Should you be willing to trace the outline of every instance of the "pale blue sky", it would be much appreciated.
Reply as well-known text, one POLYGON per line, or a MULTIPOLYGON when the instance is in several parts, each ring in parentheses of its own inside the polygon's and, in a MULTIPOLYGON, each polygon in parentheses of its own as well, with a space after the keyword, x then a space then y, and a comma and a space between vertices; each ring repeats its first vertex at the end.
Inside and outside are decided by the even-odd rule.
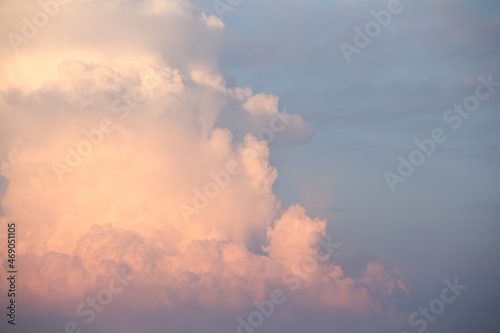
MULTIPOLYGON (((328 219, 330 232, 353 257, 362 253, 385 258, 399 267, 414 292, 411 302, 415 308, 426 303, 440 291, 443 279, 457 276, 469 285, 468 293, 441 320, 448 327, 433 328, 443 332, 494 331, 495 312, 500 308, 500 276, 498 235, 500 231, 500 114, 500 89, 480 105, 479 110, 463 121, 459 129, 453 130, 442 119, 444 112, 473 92, 479 75, 493 74, 495 80, 500 82, 500 4, 496 1, 402 1, 405 9, 348 64, 339 49, 340 42, 353 43, 353 27, 362 26, 371 20, 369 11, 384 9, 386 1, 272 1, 246 1, 223 18, 229 33, 220 62, 225 73, 240 86, 249 86, 255 91, 275 94, 280 97, 280 104, 299 114, 314 127, 315 133, 311 140, 300 145, 271 145, 273 152, 271 160, 280 172, 275 191, 285 204, 303 203, 310 213, 328 219), (398 155, 408 156, 416 147, 413 140, 429 138, 431 131, 438 127, 444 128, 449 137, 404 184, 396 184, 396 193, 391 193, 383 175, 385 171, 396 172, 398 155), (326 199, 318 208, 313 204, 318 196, 326 199)), ((199 1, 200 8, 210 8, 206 1, 199 1)))

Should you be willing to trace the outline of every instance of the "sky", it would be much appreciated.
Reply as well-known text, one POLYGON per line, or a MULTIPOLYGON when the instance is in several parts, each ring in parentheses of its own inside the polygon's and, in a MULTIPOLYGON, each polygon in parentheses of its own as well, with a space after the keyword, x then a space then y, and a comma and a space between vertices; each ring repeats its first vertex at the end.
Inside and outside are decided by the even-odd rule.
POLYGON ((500 247, 497 242, 500 229, 500 114, 500 5, 497 1, 427 0, 265 0, 3 0, 0 6, 0 216, 2 332, 98 333, 159 332, 184 333, 325 332, 356 333, 491 332, 497 330, 500 305, 500 247))

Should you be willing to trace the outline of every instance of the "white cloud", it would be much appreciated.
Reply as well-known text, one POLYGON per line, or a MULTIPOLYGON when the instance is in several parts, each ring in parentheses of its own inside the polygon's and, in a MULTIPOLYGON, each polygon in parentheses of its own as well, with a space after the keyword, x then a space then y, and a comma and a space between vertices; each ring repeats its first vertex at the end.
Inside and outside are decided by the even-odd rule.
MULTIPOLYGON (((138 276, 135 285, 140 291, 126 302, 132 306, 175 311, 180 303, 205 307, 216 305, 225 311, 245 307, 249 300, 265 298, 268 285, 281 284, 281 272, 312 253, 319 235, 326 235, 326 222, 310 219, 300 206, 284 209, 271 189, 279 173, 270 164, 267 143, 254 141, 249 134, 244 139, 246 146, 240 151, 231 131, 215 126, 223 107, 231 106, 236 117, 245 117, 243 109, 253 114, 277 115, 279 97, 263 94, 253 95, 249 88, 228 88, 217 64, 217 49, 222 26, 216 18, 193 15, 187 2, 129 1, 80 2, 50 22, 47 32, 28 44, 19 56, 4 48, 0 52, 7 57, 0 67, 2 141, 0 149, 5 154, 0 166, 0 172, 10 183, 1 203, 7 217, 18 223, 18 259, 27 262, 20 285, 24 295, 45 303, 49 312, 61 305, 70 309, 74 301, 99 284, 101 278, 126 265, 138 276), (208 174, 223 170, 230 159, 238 162, 243 171, 214 197, 206 208, 187 225, 178 209, 180 203, 193 201, 193 190, 213 181, 208 174), (65 165, 68 154, 78 153, 78 144, 84 141, 99 141, 60 182, 53 168, 54 161, 65 165), (109 119, 113 127, 112 133, 95 134, 103 119, 109 119), (147 94, 139 100, 127 100, 139 86, 147 94), (265 256, 249 250, 267 241, 265 256), (148 8, 137 13, 129 8, 148 8)), ((319 298, 324 306, 356 310, 378 308, 370 294, 372 289, 383 289, 392 294, 394 282, 401 283, 398 274, 381 269, 371 270, 365 280, 347 279, 338 265, 325 264, 311 279, 317 286, 309 286, 303 301, 314 306, 319 298), (383 279, 371 278, 375 273, 383 279)), ((300 117, 293 128, 301 132, 306 126, 300 117)), ((2 25, 1 33, 11 28, 14 19, 2 25)))

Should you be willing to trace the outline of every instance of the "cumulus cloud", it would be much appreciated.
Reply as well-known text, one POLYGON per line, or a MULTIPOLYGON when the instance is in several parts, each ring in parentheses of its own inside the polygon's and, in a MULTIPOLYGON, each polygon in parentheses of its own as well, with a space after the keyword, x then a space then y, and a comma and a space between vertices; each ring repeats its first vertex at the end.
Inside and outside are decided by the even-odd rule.
POLYGON ((248 111, 252 114, 264 113, 275 114, 278 112, 278 97, 270 95, 262 94, 257 94, 257 95, 249 97, 245 103, 243 104, 243 108, 248 111))
MULTIPOLYGON (((187 1, 75 1, 68 5, 15 56, 7 46, 0 51, 5 60, 0 66, 1 167, 0 174, 8 180, 8 188, 0 201, 5 215, 1 222, 12 221, 17 225, 18 261, 22 263, 21 296, 34 320, 44 320, 53 310, 71 316, 80 301, 99 288, 118 271, 128 269, 135 277, 133 284, 122 296, 121 310, 171 314, 182 309, 201 311, 215 307, 223 313, 245 310, 255 299, 264 299, 272 286, 283 286, 283 274, 314 254, 319 238, 326 236, 326 222, 308 217, 301 206, 283 207, 271 189, 279 173, 270 165, 268 144, 249 133, 238 141, 230 130, 216 126, 222 110, 230 105, 232 116, 247 120, 247 114, 278 115, 278 96, 255 94, 248 88, 228 87, 217 66, 217 48, 224 26, 217 18, 197 14, 187 1), (225 180, 227 165, 231 160, 242 170, 217 189, 207 189, 207 184, 225 180), (179 209, 181 204, 194 205, 198 199, 204 207, 192 215, 188 223, 179 209)), ((332 256, 304 281, 303 288, 293 301, 319 308, 342 309, 364 314, 381 310, 385 301, 371 296, 382 291, 389 299, 396 288, 405 289, 398 272, 377 264, 368 265, 365 276, 358 279, 347 277, 332 256)), ((303 120, 298 116, 292 126, 298 137, 310 134, 303 120)), ((9 19, 2 24, 2 32, 17 29, 16 21, 9 19)), ((17 7, 16 13, 32 12, 36 7, 17 7)), ((184 317, 180 316, 175 331, 182 331, 184 317)), ((108 332, 127 331, 116 324, 108 332)), ((4 18, 11 8, 4 5, 1 12, 4 18)), ((158 330, 158 322, 151 322, 151 332, 158 330)), ((129 330, 133 331, 134 321, 128 318, 129 330)), ((258 124, 263 120, 256 116, 252 124, 258 124)), ((53 330, 64 324, 52 323, 53 330)))

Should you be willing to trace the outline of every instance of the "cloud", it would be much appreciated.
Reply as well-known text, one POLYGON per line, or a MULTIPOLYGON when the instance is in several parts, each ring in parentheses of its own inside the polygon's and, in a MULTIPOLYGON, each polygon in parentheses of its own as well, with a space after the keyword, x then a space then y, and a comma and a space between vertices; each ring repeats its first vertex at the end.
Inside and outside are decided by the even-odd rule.
MULTIPOLYGON (((216 125, 223 109, 229 106, 232 116, 248 121, 247 114, 278 115, 278 96, 255 94, 248 88, 228 88, 217 65, 217 51, 222 25, 216 18, 196 14, 188 2, 128 1, 76 1, 63 10, 16 56, 4 47, 0 51, 6 60, 0 65, 1 117, 0 174, 8 180, 8 187, 0 202, 6 215, 1 221, 13 221, 17 224, 18 259, 23 265, 19 286, 22 301, 31 317, 24 318, 27 326, 38 320, 43 321, 54 311, 70 318, 79 302, 101 288, 118 271, 128 269, 137 277, 115 306, 123 311, 172 314, 180 310, 206 312, 213 307, 231 315, 266 297, 272 285, 285 288, 281 274, 313 254, 320 236, 326 237, 326 222, 308 217, 301 206, 283 207, 271 189, 279 173, 270 165, 268 144, 250 133, 237 140, 230 130, 216 125), (236 161, 243 171, 215 194, 205 187, 226 168, 228 161, 236 161), (194 189, 211 199, 206 208, 200 211, 186 224, 178 205, 204 199, 194 189)), ((356 279, 346 276, 332 257, 307 279, 292 303, 307 304, 312 309, 325 307, 363 313, 382 310, 384 301, 370 296, 382 289, 389 299, 396 287, 405 289, 398 272, 379 265, 368 266, 364 277, 356 279)), ((305 122, 298 116, 292 127, 298 138, 309 135, 305 122)), ((109 325, 104 312, 96 330, 125 331, 117 324, 109 325)), ((183 315, 173 319, 176 332, 189 323, 183 315)), ((2 32, 14 29, 16 20, 7 20, 2 25, 2 32)), ((250 127, 258 126, 262 118, 249 119, 250 127)), ((160 325, 157 320, 148 324, 154 332, 160 325)), ((64 323, 52 323, 51 329, 62 328, 64 323)), ((129 316, 130 330, 137 323, 129 316)), ((2 7, 2 16, 6 15, 8 7, 2 7)))
POLYGON ((270 95, 262 94, 258 94, 248 98, 246 102, 243 104, 243 108, 248 111, 252 114, 265 113, 272 114, 276 114, 278 111, 278 97, 270 95))

